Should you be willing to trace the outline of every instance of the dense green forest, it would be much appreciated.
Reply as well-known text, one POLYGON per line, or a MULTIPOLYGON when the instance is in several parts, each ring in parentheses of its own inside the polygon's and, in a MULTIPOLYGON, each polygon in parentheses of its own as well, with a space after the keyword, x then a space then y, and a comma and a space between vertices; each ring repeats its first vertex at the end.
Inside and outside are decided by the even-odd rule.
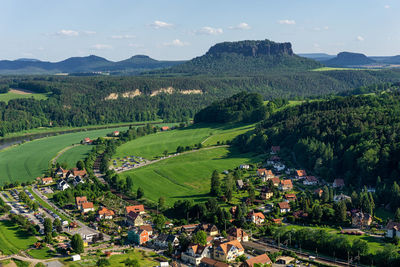
POLYGON ((267 111, 264 105, 263 100, 261 95, 254 93, 250 93, 242 92, 229 98, 214 103, 198 112, 194 118, 194 123, 205 122, 217 123, 238 122, 256 122, 264 119, 267 111))
POLYGON ((120 122, 145 121, 160 118, 166 121, 185 121, 190 119, 200 110, 213 102, 233 95, 243 91, 261 94, 264 100, 269 100, 279 98, 293 98, 319 97, 343 92, 362 86, 384 82, 400 82, 400 71, 394 70, 378 71, 281 72, 276 72, 257 76, 237 77, 192 76, 188 77, 177 76, 167 77, 146 76, 104 77, 73 77, 51 76, 4 76, 0 78, 0 88, 18 88, 25 89, 38 93, 46 93, 49 98, 45 100, 25 99, 15 99, 8 102, 0 102, 0 137, 9 132, 14 132, 44 126, 79 126, 120 122), (124 93, 136 91, 140 91, 140 95, 124 97, 124 93), (196 93, 184 94, 185 90, 196 90, 196 93), (117 94, 117 99, 107 98, 112 94, 117 94), (171 91, 161 91, 166 89, 171 87, 175 89, 171 91))
POLYGON ((298 164, 313 173, 331 181, 335 178, 344 177, 346 184, 353 184, 359 188, 363 185, 370 185, 375 186, 378 176, 389 185, 400 178, 400 137, 399 133, 400 123, 400 92, 392 92, 376 96, 372 95, 360 96, 338 97, 333 100, 308 102, 298 106, 289 107, 272 115, 257 126, 254 133, 240 136, 235 142, 243 151, 256 151, 263 152, 268 151, 271 145, 279 145, 295 153, 298 164))

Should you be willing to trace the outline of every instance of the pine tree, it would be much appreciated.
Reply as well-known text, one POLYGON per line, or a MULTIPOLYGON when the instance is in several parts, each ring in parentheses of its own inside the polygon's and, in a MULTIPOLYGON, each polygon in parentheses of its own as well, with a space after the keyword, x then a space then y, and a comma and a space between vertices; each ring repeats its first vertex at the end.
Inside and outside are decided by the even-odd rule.
POLYGON ((400 208, 396 208, 398 209, 396 210, 394 219, 396 222, 400 222, 400 208))
POLYGON ((329 202, 329 190, 327 186, 325 185, 323 188, 322 201, 326 203, 329 202))
POLYGON ((210 194, 214 196, 219 196, 221 191, 220 187, 221 187, 220 179, 219 174, 217 170, 214 170, 212 174, 211 181, 211 185, 210 194))

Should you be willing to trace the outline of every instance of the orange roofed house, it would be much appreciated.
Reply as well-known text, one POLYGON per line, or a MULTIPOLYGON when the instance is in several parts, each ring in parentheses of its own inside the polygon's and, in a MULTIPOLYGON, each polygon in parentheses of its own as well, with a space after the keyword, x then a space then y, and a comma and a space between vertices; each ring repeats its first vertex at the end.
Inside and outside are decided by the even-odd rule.
POLYGON ((93 202, 86 202, 81 204, 81 209, 82 213, 86 213, 90 211, 94 211, 94 207, 93 202))
POLYGON ((46 178, 41 178, 41 181, 42 185, 47 185, 53 183, 53 178, 51 177, 44 177, 46 178))
POLYGON ((170 127, 166 126, 162 126, 164 127, 161 127, 161 131, 166 131, 170 130, 170 127))
POLYGON ((285 194, 285 198, 288 202, 293 201, 295 201, 297 199, 295 194, 285 194))
POLYGON ((112 219, 115 214, 114 211, 110 210, 105 207, 102 207, 98 212, 98 218, 101 219, 112 219))
POLYGON ((249 214, 249 215, 251 222, 257 224, 255 225, 259 225, 261 224, 265 221, 265 217, 263 213, 259 212, 253 212, 249 214))
POLYGON ((227 235, 228 233, 228 240, 237 240, 240 242, 247 242, 249 241, 249 237, 248 235, 243 229, 234 227, 234 228, 229 229, 227 235))
POLYGON ((305 170, 296 170, 296 178, 298 179, 302 179, 306 177, 306 175, 307 175, 305 170))
POLYGON ((259 169, 257 170, 257 174, 261 179, 262 177, 262 181, 264 182, 275 177, 273 173, 272 174, 272 170, 263 169, 259 169))
POLYGON ((214 247, 213 254, 213 258, 216 260, 224 262, 230 262, 234 261, 237 257, 243 255, 244 253, 244 249, 240 242, 237 240, 233 240, 225 243, 222 243, 214 247))
POLYGON ((281 214, 282 213, 290 212, 290 206, 288 202, 281 202, 279 203, 278 203, 281 214))
POLYGON ((285 180, 281 180, 280 182, 279 189, 283 191, 293 190, 291 189, 293 189, 293 185, 291 180, 287 179, 285 180))
POLYGON ((131 206, 127 206, 126 209, 126 215, 130 213, 131 212, 137 213, 140 214, 144 214, 146 213, 144 207, 144 205, 135 205, 131 206))
POLYGON ((248 267, 261 266, 268 265, 272 264, 272 262, 268 256, 269 255, 263 254, 260 255, 252 258, 251 258, 247 260, 240 265, 240 267, 248 267))
POLYGON ((76 205, 77 209, 81 209, 81 205, 84 203, 87 203, 88 201, 86 196, 82 196, 84 197, 76 197, 76 205))

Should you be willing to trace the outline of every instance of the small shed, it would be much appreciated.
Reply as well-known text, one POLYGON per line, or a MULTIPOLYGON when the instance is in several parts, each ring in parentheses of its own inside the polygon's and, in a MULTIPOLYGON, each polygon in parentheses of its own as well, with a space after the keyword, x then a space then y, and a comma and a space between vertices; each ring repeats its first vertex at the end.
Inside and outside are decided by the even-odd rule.
POLYGON ((78 254, 74 255, 72 255, 71 260, 74 261, 80 261, 81 260, 81 256, 78 254))

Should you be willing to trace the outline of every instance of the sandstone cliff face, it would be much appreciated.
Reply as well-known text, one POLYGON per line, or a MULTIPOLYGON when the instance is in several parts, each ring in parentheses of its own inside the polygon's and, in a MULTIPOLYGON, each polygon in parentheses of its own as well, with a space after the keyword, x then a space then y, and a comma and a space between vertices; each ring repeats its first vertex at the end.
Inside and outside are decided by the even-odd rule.
POLYGON ((217 56, 223 53, 233 53, 240 54, 246 56, 251 56, 255 57, 265 55, 271 56, 276 55, 294 55, 291 43, 277 43, 267 40, 262 41, 251 41, 229 42, 225 42, 217 44, 210 48, 206 55, 213 55, 217 56))

